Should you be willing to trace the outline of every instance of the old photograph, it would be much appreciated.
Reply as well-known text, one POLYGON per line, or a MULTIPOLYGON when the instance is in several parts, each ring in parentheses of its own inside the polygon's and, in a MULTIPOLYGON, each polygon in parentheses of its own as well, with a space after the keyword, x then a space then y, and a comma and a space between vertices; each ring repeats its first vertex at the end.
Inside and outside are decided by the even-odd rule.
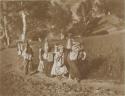
POLYGON ((125 21, 124 0, 0 0, 0 96, 125 96, 125 84, 124 79, 125 65, 125 21))

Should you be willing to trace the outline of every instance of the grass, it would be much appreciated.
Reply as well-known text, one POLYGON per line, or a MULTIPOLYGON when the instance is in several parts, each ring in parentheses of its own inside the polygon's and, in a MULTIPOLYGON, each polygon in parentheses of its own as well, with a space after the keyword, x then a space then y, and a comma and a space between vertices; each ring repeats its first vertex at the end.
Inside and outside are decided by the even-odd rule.
MULTIPOLYGON (((57 95, 64 96, 71 96, 73 93, 73 96, 92 96, 93 94, 96 96, 99 94, 101 96, 124 96, 124 84, 118 84, 120 83, 115 80, 122 80, 124 68, 123 66, 124 62, 124 56, 123 52, 124 52, 123 48, 124 42, 123 43, 124 38, 123 38, 125 34, 121 33, 120 34, 96 36, 84 38, 80 41, 84 43, 85 50, 87 54, 87 58, 85 62, 81 63, 81 68, 83 75, 83 77, 88 79, 81 80, 83 81, 79 84, 72 81, 68 81, 67 79, 63 80, 59 80, 56 78, 50 78, 41 73, 35 74, 31 76, 26 76, 23 74, 23 70, 19 70, 19 66, 23 65, 23 61, 22 63, 17 56, 16 49, 14 48, 10 48, 0 51, 0 58, 2 58, 0 64, 0 76, 1 80, 0 87, 0 96, 40 96, 41 94, 45 96, 59 96, 57 95), (106 79, 110 79, 111 80, 106 80, 106 79)), ((40 45, 38 42, 32 42, 34 54, 34 64, 38 66, 38 49, 40 45)))
POLYGON ((86 69, 86 77, 102 78, 109 79, 109 78, 112 79, 123 79, 123 75, 124 61, 124 53, 123 55, 124 49, 123 50, 124 45, 123 40, 125 34, 123 33, 119 34, 98 36, 86 38, 83 39, 84 44, 86 52, 87 52, 87 61, 85 62, 88 62, 84 64, 85 70, 83 70, 83 73, 86 69))
MULTIPOLYGON (((122 80, 123 80, 124 61, 124 56, 123 51, 124 53, 123 46, 123 38, 125 34, 123 33, 119 33, 121 34, 104 35, 88 37, 85 37, 81 39, 78 39, 78 41, 82 42, 84 45, 85 50, 87 54, 87 59, 83 62, 81 62, 81 67, 82 73, 84 78, 104 79, 122 80)), ((38 46, 41 44, 37 42, 37 43, 34 44, 33 48, 35 53, 34 54, 35 60, 35 64, 38 64, 38 46)), ((58 42, 59 43, 59 41, 49 41, 52 42, 51 45, 52 46, 56 43, 58 42)), ((62 44, 64 44, 64 42, 60 42, 62 44)))

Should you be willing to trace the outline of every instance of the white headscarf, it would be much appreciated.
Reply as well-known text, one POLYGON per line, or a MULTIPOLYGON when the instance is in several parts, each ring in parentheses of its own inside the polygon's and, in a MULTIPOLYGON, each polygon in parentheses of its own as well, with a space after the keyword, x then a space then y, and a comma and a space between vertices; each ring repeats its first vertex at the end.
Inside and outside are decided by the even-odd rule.
POLYGON ((76 60, 78 56, 78 53, 80 49, 80 43, 78 42, 73 42, 72 49, 72 50, 69 55, 71 61, 72 60, 76 60))

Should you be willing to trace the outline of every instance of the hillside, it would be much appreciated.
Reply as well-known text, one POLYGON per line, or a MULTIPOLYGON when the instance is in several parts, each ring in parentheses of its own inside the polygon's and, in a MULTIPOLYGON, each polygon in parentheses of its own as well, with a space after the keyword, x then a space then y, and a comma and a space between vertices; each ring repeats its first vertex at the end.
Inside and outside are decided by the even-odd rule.
MULTIPOLYGON (((73 82, 75 81, 70 81, 66 78, 52 78, 48 77, 41 73, 36 73, 31 75, 25 76, 23 72, 22 65, 22 59, 17 57, 16 49, 14 48, 10 48, 0 51, 0 58, 2 58, 0 64, 0 79, 1 77, 0 82, 0 95, 3 96, 28 96, 26 95, 33 96, 37 96, 35 95, 41 96, 41 94, 45 96, 59 96, 57 95, 64 96, 93 96, 91 95, 100 96, 124 96, 124 85, 122 81, 123 81, 123 63, 124 65, 123 56, 123 42, 124 38, 123 38, 125 34, 121 33, 123 34, 117 34, 101 36, 98 36, 86 38, 83 39, 85 50, 87 53, 87 61, 80 65, 83 70, 83 80, 79 83, 73 82)), ((38 45, 40 44, 33 43, 34 59, 34 64, 37 65, 38 63, 38 45)))
POLYGON ((27 1, 23 0, 21 2, 17 0, 12 2, 10 1, 5 2, 2 0, 0 3, 0 38, 6 30, 10 39, 10 45, 8 48, 6 45, 6 38, 0 39, 0 96, 125 96, 124 87, 124 70, 125 48, 124 44, 125 38, 125 34, 123 8, 123 0, 41 0, 37 1, 31 0, 27 1), (39 63, 38 52, 40 46, 41 48, 46 37, 48 37, 48 40, 51 47, 54 47, 55 44, 61 44, 66 45, 66 38, 69 33, 72 33, 72 37, 77 41, 82 43, 87 54, 87 57, 85 61, 80 63, 80 69, 82 73, 82 79, 80 83, 70 80, 66 76, 65 78, 57 77, 53 78, 46 76, 42 73, 36 71, 39 63), (34 56, 33 57, 33 67, 35 72, 30 75, 24 75, 23 64, 23 59, 17 56, 16 42, 20 37, 23 31, 23 25, 27 26, 26 27, 26 37, 31 41, 30 43, 33 49, 34 56), (60 40, 60 33, 64 34, 65 38, 62 40, 60 40), (21 18, 23 18, 21 12, 25 14, 25 20, 21 18), (42 42, 37 42, 40 37, 42 42), (6 20, 3 18, 6 17, 6 20))
POLYGON ((114 15, 106 15, 108 16, 103 16, 98 22, 96 29, 95 27, 92 33, 93 35, 96 34, 94 35, 98 34, 96 35, 101 34, 99 35, 103 34, 101 35, 106 34, 115 34, 116 32, 116 34, 121 32, 125 32, 125 30, 124 25, 125 25, 122 21, 121 19, 114 15))
MULTIPOLYGON (((124 43, 124 39, 125 33, 118 33, 116 34, 99 35, 95 36, 85 37, 81 39, 81 36, 80 38, 76 38, 76 42, 77 41, 81 42, 84 46, 84 48, 87 54, 87 58, 86 61, 83 62, 83 65, 81 62, 81 67, 83 79, 90 79, 90 78, 102 80, 117 80, 121 82, 123 82, 124 76, 124 43)), ((34 60, 35 66, 38 66, 38 49, 41 44, 37 42, 33 42, 34 56, 34 60)), ((65 41, 53 40, 54 41, 50 40, 49 39, 49 43, 52 48, 56 42, 56 44, 63 44, 65 47, 65 41)))
MULTIPOLYGON (((118 80, 123 79, 124 73, 123 75, 124 71, 124 39, 125 33, 118 33, 120 34, 115 34, 100 36, 98 36, 86 38, 83 40, 85 47, 85 49, 87 53, 87 57, 88 57, 87 59, 88 63, 84 65, 88 67, 88 70, 86 67, 82 67, 85 68, 87 76, 91 78, 91 77, 96 78, 103 78, 110 79, 108 78, 112 79, 111 78, 118 79, 120 79, 118 80), (88 72, 89 71, 91 72, 88 72)), ((84 70, 83 71, 84 73, 84 70)))

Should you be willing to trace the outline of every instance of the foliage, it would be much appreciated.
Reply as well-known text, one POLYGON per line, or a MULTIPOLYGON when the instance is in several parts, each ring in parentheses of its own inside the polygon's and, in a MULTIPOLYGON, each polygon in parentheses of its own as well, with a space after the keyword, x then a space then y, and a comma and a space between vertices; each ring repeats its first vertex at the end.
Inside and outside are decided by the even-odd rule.
MULTIPOLYGON (((91 34, 92 30, 97 26, 98 21, 96 17, 96 16, 102 14, 103 12, 106 16, 109 10, 112 13, 110 14, 114 14, 120 17, 123 17, 123 13, 121 9, 122 9, 123 5, 121 1, 117 0, 86 0, 85 2, 81 2, 76 10, 76 14, 80 20, 76 22, 78 23, 74 23, 73 16, 72 17, 73 14, 71 10, 72 6, 74 6, 73 3, 64 6, 63 3, 66 4, 72 2, 68 0, 67 1, 60 3, 62 4, 57 3, 51 4, 52 3, 48 0, 48 1, 24 1, 11 1, 3 2, 5 1, 0 1, 0 6, 2 10, 2 14, 0 14, 0 25, 2 25, 2 16, 6 15, 7 16, 8 28, 9 35, 14 39, 13 37, 17 37, 15 39, 19 37, 19 36, 22 32, 22 22, 20 13, 23 9, 27 14, 27 18, 26 16, 27 22, 27 29, 28 37, 31 38, 45 37, 49 32, 54 32, 58 34, 61 32, 65 33, 70 32, 78 34, 86 35, 91 34), (2 8, 4 4, 6 8, 2 8), (101 3, 96 3, 96 1, 98 1, 101 3), (96 12, 94 9, 95 8, 96 9, 97 8, 96 12)), ((79 1, 81 0, 77 0, 79 1)))

